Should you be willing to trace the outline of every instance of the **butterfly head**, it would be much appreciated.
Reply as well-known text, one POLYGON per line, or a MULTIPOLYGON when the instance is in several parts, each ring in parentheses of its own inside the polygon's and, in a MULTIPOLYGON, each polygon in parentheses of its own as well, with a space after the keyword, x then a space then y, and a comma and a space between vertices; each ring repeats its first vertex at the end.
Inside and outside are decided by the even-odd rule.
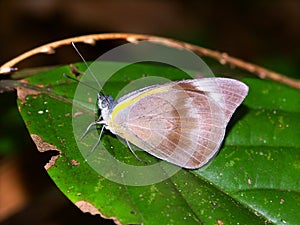
POLYGON ((110 112, 113 107, 114 103, 114 99, 110 96, 106 96, 99 94, 97 96, 97 101, 98 109, 100 110, 100 114, 103 119, 106 120, 110 112))

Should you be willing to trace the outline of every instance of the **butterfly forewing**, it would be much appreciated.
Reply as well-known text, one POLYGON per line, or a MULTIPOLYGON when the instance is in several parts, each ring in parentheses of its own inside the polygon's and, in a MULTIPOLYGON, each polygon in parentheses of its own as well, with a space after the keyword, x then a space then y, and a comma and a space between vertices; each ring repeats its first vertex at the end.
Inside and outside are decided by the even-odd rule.
POLYGON ((220 106, 225 110, 227 123, 236 109, 242 102, 248 94, 248 87, 243 83, 239 81, 231 79, 225 78, 207 78, 205 79, 198 79, 197 82, 193 83, 191 79, 186 82, 192 83, 197 87, 208 94, 220 104, 220 106))
POLYGON ((247 87, 240 82, 231 79, 215 78, 207 78, 202 79, 182 81, 148 87, 145 91, 138 91, 122 98, 122 102, 118 104, 123 104, 124 100, 129 99, 132 103, 118 111, 112 119, 110 127, 121 137, 149 153, 159 158, 180 166, 187 168, 198 168, 206 164, 217 152, 224 137, 226 125, 237 106, 242 102, 247 93, 247 87))

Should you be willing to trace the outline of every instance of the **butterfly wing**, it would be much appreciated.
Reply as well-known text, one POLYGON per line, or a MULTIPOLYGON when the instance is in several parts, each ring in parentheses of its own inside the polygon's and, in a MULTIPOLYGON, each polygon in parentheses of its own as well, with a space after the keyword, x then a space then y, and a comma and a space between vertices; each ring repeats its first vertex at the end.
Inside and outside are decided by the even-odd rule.
POLYGON ((125 139, 147 152, 159 158, 182 167, 191 169, 200 167, 206 164, 217 152, 221 144, 225 134, 225 129, 228 122, 233 113, 247 95, 248 87, 239 81, 223 78, 204 78, 202 79, 189 80, 153 86, 135 92, 123 97, 119 104, 114 108, 109 126, 121 137, 125 139))

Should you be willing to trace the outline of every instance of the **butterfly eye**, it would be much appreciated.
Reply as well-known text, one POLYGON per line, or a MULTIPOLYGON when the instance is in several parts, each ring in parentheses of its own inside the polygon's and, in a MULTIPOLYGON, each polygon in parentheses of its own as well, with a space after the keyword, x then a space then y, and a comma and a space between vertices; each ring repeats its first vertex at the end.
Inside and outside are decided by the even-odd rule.
POLYGON ((110 96, 101 96, 99 93, 98 96, 98 105, 99 109, 109 108, 113 107, 114 99, 110 96))
POLYGON ((102 109, 107 108, 109 103, 108 102, 105 96, 103 96, 99 94, 98 93, 97 100, 99 109, 102 109))
POLYGON ((109 104, 107 100, 106 99, 102 99, 101 104, 101 108, 107 108, 109 104))

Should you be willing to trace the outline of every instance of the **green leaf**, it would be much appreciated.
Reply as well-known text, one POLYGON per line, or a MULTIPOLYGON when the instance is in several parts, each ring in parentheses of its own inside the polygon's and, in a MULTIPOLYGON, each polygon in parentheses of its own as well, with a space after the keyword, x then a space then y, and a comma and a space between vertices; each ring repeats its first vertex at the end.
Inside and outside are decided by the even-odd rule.
MULTIPOLYGON (((218 155, 206 166, 197 170, 180 170, 173 176, 161 182, 145 186, 128 186, 113 182, 98 174, 84 158, 78 146, 85 145, 88 152, 97 140, 97 134, 90 134, 80 143, 74 139, 86 129, 87 124, 97 118, 95 108, 96 90, 90 89, 72 105, 77 83, 61 75, 69 72, 70 67, 64 66, 26 79, 18 84, 19 104, 20 112, 32 136, 39 137, 36 141, 41 149, 46 146, 62 151, 53 166, 48 169, 49 174, 64 194, 73 202, 85 201, 91 204, 106 217, 111 217, 123 224, 219 224, 300 224, 300 190, 300 129, 298 128, 300 119, 300 92, 275 82, 247 78, 242 80, 250 87, 250 92, 243 104, 236 112, 229 124, 223 145, 218 155), (83 128, 79 132, 73 123, 85 113, 94 119, 82 124, 83 128)), ((115 98, 124 85, 131 85, 132 81, 142 77, 161 76, 174 80, 188 78, 187 74, 177 69, 161 66, 136 64, 117 71, 104 86, 104 91, 115 98)), ((106 130, 100 142, 118 159, 129 164, 142 165, 120 141, 106 130)), ((138 156, 149 163, 158 161, 146 152, 137 152, 138 156)), ((94 80, 87 79, 86 84, 98 88, 94 80)), ((91 159, 100 151, 98 149, 90 155, 91 159)), ((85 70, 84 65, 78 64, 78 69, 85 70)), ((142 85, 148 85, 154 80, 150 80, 142 85)), ((132 87, 127 87, 124 93, 130 91, 132 87)), ((141 85, 133 82, 134 86, 141 85)), ((101 159, 104 164, 106 159, 101 159)))

